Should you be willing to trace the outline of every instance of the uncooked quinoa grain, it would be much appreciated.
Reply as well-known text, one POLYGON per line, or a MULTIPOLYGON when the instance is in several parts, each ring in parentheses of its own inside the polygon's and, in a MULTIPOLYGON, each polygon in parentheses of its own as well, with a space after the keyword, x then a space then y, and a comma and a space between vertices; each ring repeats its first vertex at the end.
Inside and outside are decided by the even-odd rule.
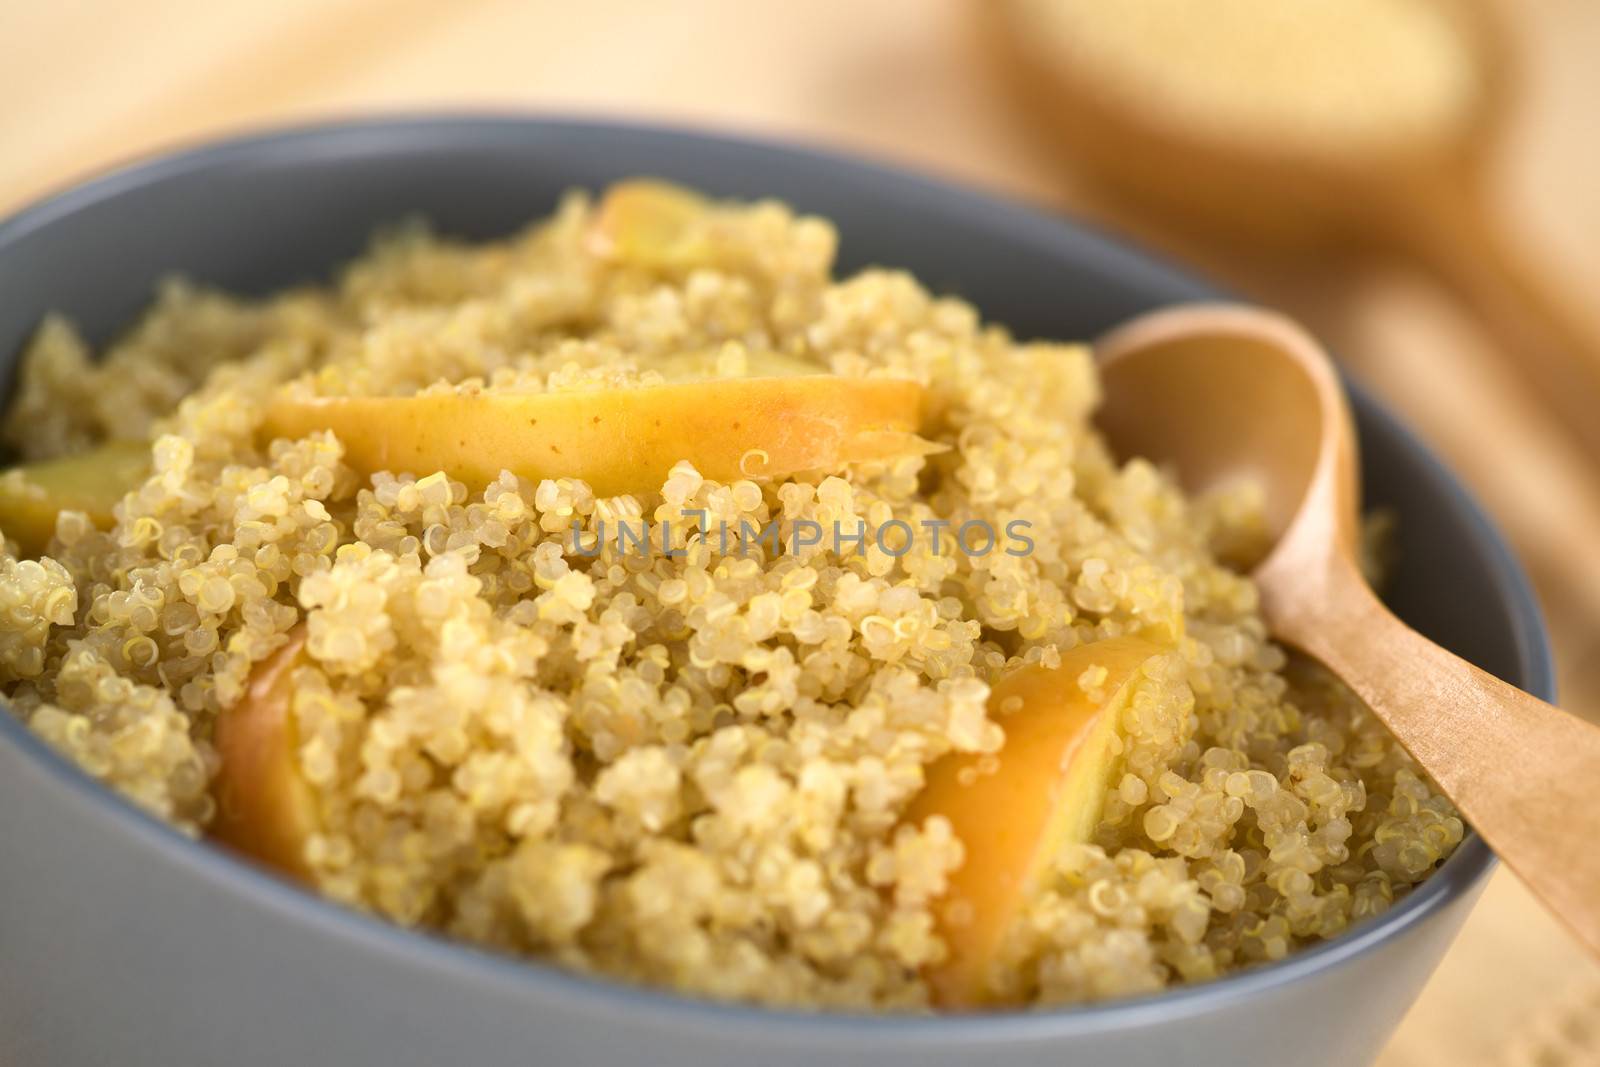
POLYGON ((40 561, 0 554, 0 682, 16 715, 87 772, 192 835, 213 819, 214 721, 243 695, 254 668, 306 627, 293 704, 299 772, 315 796, 319 824, 302 857, 317 890, 352 907, 567 967, 716 998, 852 1010, 926 1010, 931 992, 919 969, 943 956, 934 910, 963 850, 944 819, 901 822, 930 762, 949 752, 995 753, 1005 736, 986 708, 990 684, 1007 671, 1101 637, 1154 633, 1174 649, 1140 681, 1121 718, 1124 748, 1093 843, 1067 846, 1005 944, 1000 993, 1035 1006, 1148 992, 1280 957, 1385 909, 1440 864, 1464 834, 1459 816, 1351 694, 1269 641, 1250 579, 1231 567, 1261 535, 1259 503, 1244 493, 1192 501, 1149 462, 1116 463, 1090 425, 1098 381, 1084 346, 1019 342, 960 300, 933 296, 905 272, 877 269, 833 279, 834 229, 773 202, 716 205, 704 240, 671 256, 633 258, 592 240, 594 205, 575 193, 548 219, 503 242, 467 246, 408 225, 385 234, 331 286, 248 301, 177 281, 98 360, 64 319, 47 319, 29 350, 5 437, 28 459, 65 455, 110 440, 149 441, 153 467, 104 529, 67 510, 40 561), (464 389, 551 391, 648 381, 682 353, 704 353, 722 375, 774 354, 847 377, 910 378, 926 387, 933 452, 792 480, 715 482, 680 462, 655 493, 599 499, 584 482, 501 476, 479 491, 430 469, 357 476, 332 433, 263 442, 258 432, 270 394, 399 396, 464 389), (944 543, 794 544, 796 529, 877 527, 946 522, 944 543), (1028 521, 1032 551, 967 553, 953 543, 964 522, 1000 530, 1028 521), (621 520, 672 531, 655 552, 620 551, 610 534, 621 520), (716 535, 741 524, 777 523, 783 542, 716 535))

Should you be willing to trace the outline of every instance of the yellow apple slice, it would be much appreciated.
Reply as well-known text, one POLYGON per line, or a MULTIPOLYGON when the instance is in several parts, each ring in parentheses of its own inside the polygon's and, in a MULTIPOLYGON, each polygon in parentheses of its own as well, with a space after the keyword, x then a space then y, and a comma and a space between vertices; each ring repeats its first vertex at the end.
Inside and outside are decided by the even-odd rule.
POLYGON ((291 631, 289 643, 255 667, 242 699, 218 715, 213 738, 221 763, 212 788, 217 810, 211 829, 212 837, 243 854, 300 880, 309 878, 305 858, 305 844, 318 825, 315 797, 298 770, 298 739, 292 711, 294 670, 305 661, 305 634, 303 626, 291 631))
POLYGON ((285 394, 269 404, 262 428, 271 437, 298 438, 320 430, 332 431, 344 445, 346 462, 363 474, 387 471, 424 475, 440 471, 475 488, 487 485, 505 469, 531 480, 563 477, 584 480, 600 496, 657 491, 676 462, 688 459, 704 477, 725 482, 743 478, 777 481, 801 472, 832 472, 849 464, 938 451, 939 447, 916 437, 924 391, 916 382, 894 379, 864 379, 819 375, 746 378, 539 393, 477 392, 398 397, 296 398, 285 394))
POLYGON ((611 185, 600 201, 588 234, 589 249, 598 257, 653 269, 686 268, 709 258, 710 240, 705 224, 711 205, 707 199, 681 186, 655 179, 635 179, 611 185))
POLYGON ((113 509, 123 496, 141 483, 150 472, 150 445, 144 442, 113 442, 80 454, 20 466, 0 477, 0 531, 19 543, 24 555, 35 556, 42 552, 54 534, 59 513, 66 510, 83 511, 96 526, 107 529, 114 522, 113 509))
POLYGON ((1063 653, 1059 667, 1026 666, 1001 679, 993 688, 988 707, 1007 735, 996 763, 981 764, 983 756, 956 753, 944 757, 929 767, 926 784, 906 815, 906 822, 917 825, 933 814, 948 819, 966 854, 934 912, 949 955, 925 972, 938 1007, 956 1010, 981 1006, 989 1000, 986 977, 1007 932, 1037 889, 1052 858, 1065 843, 1087 841, 1098 823, 1120 754, 1118 719, 1140 670, 1163 648, 1142 638, 1124 637, 1090 643, 1063 653), (1086 693, 1079 680, 1090 682, 1086 693))

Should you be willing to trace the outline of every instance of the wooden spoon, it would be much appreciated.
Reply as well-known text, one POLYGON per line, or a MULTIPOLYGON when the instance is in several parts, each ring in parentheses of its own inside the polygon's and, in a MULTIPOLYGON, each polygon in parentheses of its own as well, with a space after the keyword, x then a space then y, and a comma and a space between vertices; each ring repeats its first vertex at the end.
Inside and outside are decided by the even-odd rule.
POLYGON ((1075 170, 1161 219, 1209 238, 1305 250, 1337 243, 1364 245, 1417 260, 1452 287, 1536 387, 1572 439, 1600 457, 1600 316, 1562 286, 1553 266, 1530 257, 1489 193, 1490 164, 1515 81, 1504 28, 1495 24, 1487 4, 1445 0, 1307 0, 1290 4, 1261 0, 996 0, 979 5, 1011 76, 1028 104, 1060 134, 1075 170))
POLYGON ((1106 398, 1097 421, 1116 453, 1172 464, 1190 492, 1247 477, 1262 486, 1273 545, 1253 570, 1265 619, 1275 637, 1322 662, 1370 706, 1495 851, 1595 954, 1600 955, 1600 729, 1504 683, 1418 634, 1389 612, 1368 586, 1357 564, 1359 490, 1354 428, 1337 375, 1319 344, 1293 322, 1275 313, 1234 305, 1186 305, 1144 316, 1113 331, 1097 344, 1106 398))

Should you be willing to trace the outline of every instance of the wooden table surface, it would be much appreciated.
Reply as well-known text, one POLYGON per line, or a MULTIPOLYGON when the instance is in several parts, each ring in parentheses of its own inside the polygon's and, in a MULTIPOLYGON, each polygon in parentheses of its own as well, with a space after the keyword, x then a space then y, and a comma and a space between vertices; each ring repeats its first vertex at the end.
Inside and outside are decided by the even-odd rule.
MULTIPOLYGON (((1455 466, 1511 535, 1534 575, 1552 624, 1565 706, 1600 718, 1600 473, 1542 422, 1542 411, 1505 360, 1431 280, 1402 264, 1291 262, 1180 240, 1128 211, 1099 202, 1000 87, 972 35, 969 0, 825 0, 783 5, 724 0, 561 2, 557 0, 276 0, 272 5, 179 0, 34 3, 0 0, 0 100, 0 211, 95 169, 154 148, 243 127, 365 111, 487 105, 686 122, 825 143, 915 166, 1104 221, 1178 255, 1309 322, 1455 466)), ((1585 958, 1510 876, 1501 871, 1444 964, 1380 1061, 1386 1067, 1493 1064, 1563 1067, 1600 1063, 1600 967, 1585 958)), ((1600 98, 1600 5, 1584 0, 1518 2, 1512 18, 1526 84, 1501 156, 1500 197, 1529 243, 1580 294, 1600 288, 1600 124, 1592 105, 1600 98)))

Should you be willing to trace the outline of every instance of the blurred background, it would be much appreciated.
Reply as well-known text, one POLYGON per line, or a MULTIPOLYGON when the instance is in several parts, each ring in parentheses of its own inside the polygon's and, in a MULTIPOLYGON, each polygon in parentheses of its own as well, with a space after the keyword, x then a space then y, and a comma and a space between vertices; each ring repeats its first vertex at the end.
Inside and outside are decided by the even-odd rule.
MULTIPOLYGON (((820 143, 926 170, 1096 221, 1184 261, 1243 293, 1302 317, 1464 477, 1515 543, 1537 583, 1553 630, 1564 706, 1600 720, 1600 298, 1600 2, 1572 0, 814 0, 800 5, 732 0, 451 0, 279 0, 263 4, 184 0, 0 2, 0 214, 88 172, 154 149, 245 128, 373 111, 492 107, 669 121, 820 143)), ((1600 1064, 1600 967, 1587 959, 1504 871, 1381 1061, 1387 1067, 1494 1064, 1560 1067, 1600 1064)))

